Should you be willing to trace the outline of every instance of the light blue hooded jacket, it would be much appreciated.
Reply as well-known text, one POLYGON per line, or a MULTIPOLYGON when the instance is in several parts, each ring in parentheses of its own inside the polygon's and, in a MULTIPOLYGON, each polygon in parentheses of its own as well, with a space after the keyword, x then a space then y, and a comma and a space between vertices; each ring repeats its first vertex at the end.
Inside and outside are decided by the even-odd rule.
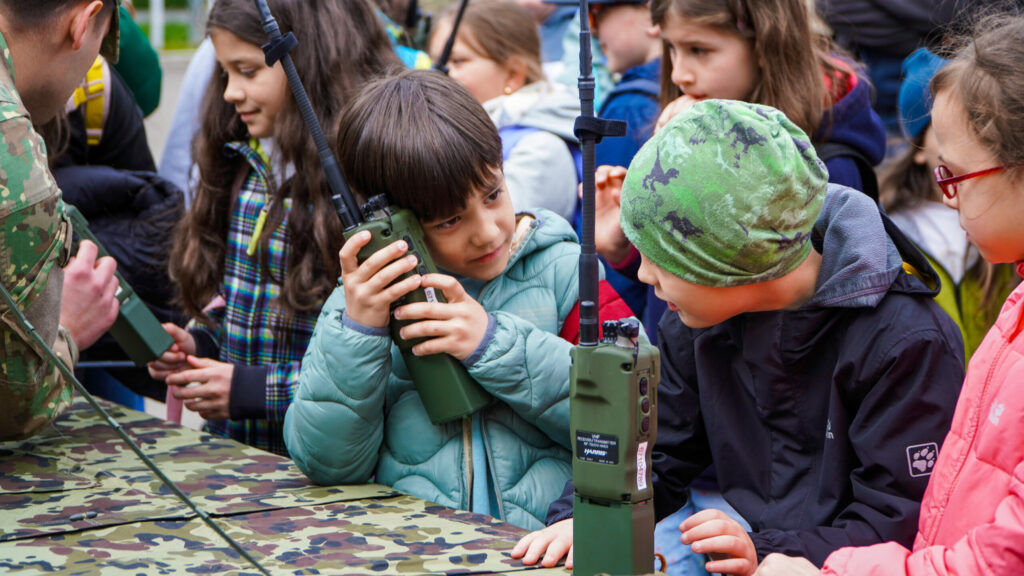
MULTIPOLYGON (((481 430, 499 518, 530 530, 542 527, 548 505, 557 498, 571 473, 568 394, 571 344, 557 335, 577 301, 579 244, 570 223, 548 211, 538 210, 531 214, 535 219, 517 227, 515 247, 504 274, 488 282, 459 278, 464 287, 490 314, 489 328, 479 348, 464 362, 471 376, 496 400, 481 411, 481 430)), ((432 425, 400 355, 384 328, 379 331, 358 325, 342 315, 345 307, 344 289, 339 285, 325 304, 304 359, 298 390, 285 419, 285 439, 291 456, 302 471, 318 484, 349 484, 375 481, 449 507, 468 509, 473 481, 471 419, 432 425)))

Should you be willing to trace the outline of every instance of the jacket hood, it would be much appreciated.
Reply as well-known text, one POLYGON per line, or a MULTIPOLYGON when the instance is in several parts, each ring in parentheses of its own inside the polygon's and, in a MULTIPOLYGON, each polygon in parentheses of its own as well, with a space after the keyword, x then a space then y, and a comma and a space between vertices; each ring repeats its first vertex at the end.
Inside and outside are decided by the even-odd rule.
MULTIPOLYGON (((862 153, 874 165, 879 164, 885 156, 886 138, 884 124, 870 104, 870 83, 852 71, 848 71, 846 80, 853 86, 846 94, 840 97, 825 115, 814 139, 815 142, 833 142, 847 145, 862 153)), ((836 62, 845 68, 852 68, 852 64, 843 59, 836 62)))
POLYGON ((822 256, 815 294, 805 305, 823 307, 875 307, 887 292, 894 291, 913 293, 937 294, 939 283, 938 276, 926 259, 912 243, 866 195, 848 187, 830 183, 821 212, 813 228, 811 237, 812 245, 822 256), (902 273, 905 262, 916 272, 917 276, 902 273))
POLYGON ((577 96, 567 88, 559 84, 542 81, 526 85, 510 95, 499 96, 484 103, 483 106, 499 130, 507 126, 527 126, 550 132, 570 142, 579 142, 573 132, 576 117, 580 115, 580 106, 577 96))

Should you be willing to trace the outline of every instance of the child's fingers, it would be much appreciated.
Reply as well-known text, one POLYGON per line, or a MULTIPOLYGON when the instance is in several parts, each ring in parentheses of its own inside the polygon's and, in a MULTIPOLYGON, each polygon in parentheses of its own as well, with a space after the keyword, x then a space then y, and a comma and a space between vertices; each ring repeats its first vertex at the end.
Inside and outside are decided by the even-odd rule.
POLYGON ((367 272, 373 271, 371 275, 362 280, 370 294, 383 292, 404 274, 415 269, 419 262, 417 257, 413 255, 408 255, 398 258, 405 250, 398 253, 390 251, 388 247, 378 252, 375 256, 386 250, 395 257, 384 265, 378 268, 379 261, 371 262, 372 257, 363 264, 367 272))
MULTIPOLYGON (((198 368, 200 369, 185 370, 174 373, 166 378, 167 385, 182 386, 186 386, 190 383, 195 382, 204 383, 211 378, 213 374, 211 368, 198 368)), ((181 399, 190 397, 185 395, 178 396, 176 391, 175 396, 181 399)))
POLYGON ((410 292, 420 287, 422 280, 422 275, 415 274, 389 286, 379 293, 388 303, 395 302, 410 292))
POLYGON ((705 569, 711 573, 719 573, 729 575, 750 575, 757 566, 752 566, 748 560, 741 558, 730 558, 723 560, 714 560, 705 564, 705 569))
POLYGON ((548 545, 547 550, 540 564, 545 567, 554 567, 560 562, 562 558, 567 556, 572 550, 572 541, 564 538, 557 538, 548 545))
MULTIPOLYGON (((458 340, 446 329, 442 327, 440 330, 444 331, 444 334, 436 336, 417 336, 423 338, 428 338, 427 340, 413 346, 412 351, 416 356, 425 356, 443 353, 448 353, 458 357, 456 350, 458 346, 458 340)), ((418 338, 416 336, 407 338, 408 339, 418 338)), ((404 333, 403 328, 403 338, 405 338, 404 333)))
POLYGON ((700 511, 688 517, 680 524, 679 528, 681 532, 685 532, 697 526, 713 520, 725 520, 729 517, 719 510, 711 508, 700 511))
POLYGON ((455 303, 464 300, 467 296, 465 289, 457 279, 449 275, 437 273, 424 274, 422 285, 425 287, 431 287, 441 289, 448 303, 455 303))
POLYGON ((343 273, 350 273, 355 271, 359 267, 358 258, 358 252, 371 241, 372 236, 369 231, 361 231, 345 241, 339 252, 339 260, 343 273))
POLYGON ((720 554, 732 557, 746 557, 746 551, 741 540, 732 535, 723 534, 701 539, 694 540, 691 547, 694 552, 700 554, 720 554))
POLYGON ((533 565, 537 563, 547 550, 549 545, 554 540, 554 536, 548 532, 544 531, 540 531, 530 535, 535 537, 529 541, 527 549, 522 559, 524 565, 533 565))
POLYGON ((174 323, 166 322, 161 324, 162 328, 172 337, 176 344, 179 344, 188 341, 189 335, 187 331, 174 323))

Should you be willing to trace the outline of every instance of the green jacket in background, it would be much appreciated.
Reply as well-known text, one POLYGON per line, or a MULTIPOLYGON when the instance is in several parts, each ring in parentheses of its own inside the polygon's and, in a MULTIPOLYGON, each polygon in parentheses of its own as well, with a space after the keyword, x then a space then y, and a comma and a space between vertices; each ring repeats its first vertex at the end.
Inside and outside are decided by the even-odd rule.
POLYGON ((959 285, 953 281, 949 274, 936 259, 918 246, 941 279, 941 289, 935 300, 940 306, 956 323, 960 329, 964 341, 965 359, 967 363, 982 341, 991 326, 994 322, 1003 303, 1017 284, 1015 271, 1013 265, 996 265, 994 281, 999 288, 991 311, 987 314, 981 309, 982 295, 982 288, 974 267, 968 270, 959 285))
POLYGON ((162 73, 157 53, 152 47, 149 40, 124 6, 120 6, 119 11, 120 53, 119 61, 114 67, 130 89, 144 116, 148 116, 158 107, 161 95, 162 73))

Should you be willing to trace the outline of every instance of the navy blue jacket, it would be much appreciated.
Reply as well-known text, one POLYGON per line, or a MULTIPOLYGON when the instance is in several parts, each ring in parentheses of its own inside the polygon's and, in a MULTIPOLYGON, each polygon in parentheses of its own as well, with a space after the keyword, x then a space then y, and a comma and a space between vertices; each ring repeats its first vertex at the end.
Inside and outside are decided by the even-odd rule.
MULTIPOLYGON (((816 147, 829 143, 835 143, 847 146, 859 152, 873 166, 877 166, 884 158, 886 146, 886 137, 884 124, 871 105, 871 88, 869 83, 861 77, 857 77, 856 85, 827 111, 813 140, 816 147)), ((829 182, 846 186, 863 191, 862 180, 854 160, 847 155, 824 160, 829 173, 829 182)))
POLYGON ((619 81, 609 93, 599 111, 599 117, 606 119, 627 121, 627 136, 603 139, 595 148, 596 165, 629 166, 634 156, 650 137, 660 112, 658 100, 661 59, 657 58, 650 62, 631 68, 624 73, 619 81))
MULTIPOLYGON (((963 349, 957 327, 932 299, 936 290, 901 269, 905 260, 932 281, 938 278, 925 259, 867 197, 848 189, 832 186, 812 235, 813 248, 823 255, 815 296, 798 310, 746 313, 709 328, 690 329, 675 314, 665 315, 659 327, 662 368, 658 396, 658 437, 652 456, 655 509, 659 520, 685 504, 685 488, 713 462, 724 498, 749 522, 759 559, 772 552, 805 557, 820 566, 830 552, 844 546, 858 546, 893 540, 910 547, 916 532, 920 503, 931 471, 913 468, 910 461, 916 447, 941 444, 948 430, 963 377, 963 349)), ((571 516, 571 492, 550 507, 548 524, 571 516)))

